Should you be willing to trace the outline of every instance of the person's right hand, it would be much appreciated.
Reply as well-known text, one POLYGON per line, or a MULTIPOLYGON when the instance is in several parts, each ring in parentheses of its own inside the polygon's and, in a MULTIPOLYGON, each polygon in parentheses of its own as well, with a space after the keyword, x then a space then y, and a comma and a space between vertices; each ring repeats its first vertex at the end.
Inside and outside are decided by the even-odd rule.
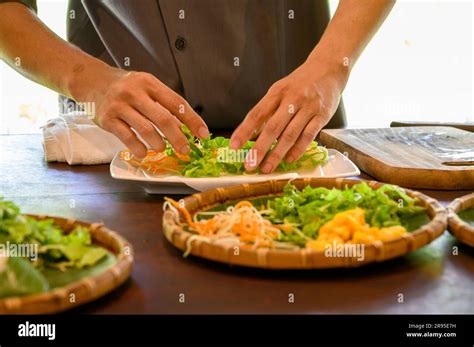
POLYGON ((181 126, 183 122, 195 136, 202 138, 207 137, 209 133, 207 126, 200 116, 195 112, 185 99, 173 91, 152 75, 144 72, 130 72, 113 68, 111 73, 107 73, 100 82, 101 87, 93 88, 89 91, 87 99, 95 103, 95 109, 94 122, 104 129, 116 135, 132 152, 135 156, 142 158, 146 156, 147 148, 139 139, 131 127, 153 149, 161 153, 165 148, 165 142, 156 129, 160 131, 176 151, 182 154, 188 154, 190 150, 188 141, 182 131, 181 126))

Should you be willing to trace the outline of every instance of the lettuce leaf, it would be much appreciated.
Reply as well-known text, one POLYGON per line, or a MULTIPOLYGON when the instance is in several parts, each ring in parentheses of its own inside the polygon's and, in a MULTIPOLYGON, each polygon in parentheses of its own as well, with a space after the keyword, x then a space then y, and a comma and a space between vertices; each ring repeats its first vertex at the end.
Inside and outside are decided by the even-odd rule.
POLYGON ((425 208, 416 204, 417 200, 408 196, 401 188, 387 184, 375 190, 369 187, 366 183, 362 182, 351 187, 347 187, 341 190, 336 188, 330 189, 322 187, 315 187, 307 186, 301 190, 290 184, 285 185, 283 195, 267 202, 267 206, 271 211, 269 218, 273 223, 293 223, 301 226, 303 234, 314 239, 320 227, 334 217, 337 213, 359 207, 365 210, 365 218, 369 225, 376 227, 385 227, 397 225, 401 225, 410 231, 429 221, 425 208))
POLYGON ((28 260, 15 257, 5 257, 0 259, 0 299, 3 298, 13 296, 20 296, 45 292, 49 290, 49 283, 40 271, 35 268, 28 260))
POLYGON ((59 266, 63 271, 70 267, 80 268, 93 265, 106 256, 107 252, 104 248, 92 245, 91 235, 89 229, 79 226, 67 234, 59 226, 55 225, 53 219, 37 220, 20 214, 20 209, 11 202, 3 200, 0 196, 0 242, 3 243, 9 242, 19 244, 27 244, 38 245, 39 261, 34 265, 39 266, 50 266, 55 267, 59 266))
MULTIPOLYGON (((233 175, 246 174, 243 158, 224 160, 218 156, 219 151, 233 152, 234 156, 239 156, 230 147, 230 139, 221 136, 215 137, 211 135, 203 139, 197 139, 185 125, 182 129, 190 145, 189 161, 184 161, 177 156, 168 141, 166 141, 167 147, 165 151, 166 154, 175 158, 181 165, 180 174, 187 177, 218 177, 224 174, 229 174, 233 175)), ((323 146, 318 146, 317 142, 313 141, 301 158, 291 163, 281 162, 276 169, 277 172, 294 171, 303 168, 312 168, 327 161, 327 151, 323 146)), ((247 141, 241 148, 239 155, 246 153, 252 149, 255 144, 255 141, 247 141)), ((276 144, 275 142, 270 149, 271 151, 276 144)))

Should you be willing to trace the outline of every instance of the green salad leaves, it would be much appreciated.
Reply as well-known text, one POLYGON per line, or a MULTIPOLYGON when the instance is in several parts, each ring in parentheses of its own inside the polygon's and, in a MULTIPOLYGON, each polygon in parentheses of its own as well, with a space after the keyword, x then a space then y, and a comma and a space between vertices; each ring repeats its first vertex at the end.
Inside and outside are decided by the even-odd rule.
POLYGON ((37 220, 27 216, 20 214, 20 210, 15 204, 0 197, 0 297, 12 295, 22 295, 49 290, 49 283, 42 273, 49 268, 63 273, 71 269, 79 270, 94 266, 111 254, 104 248, 93 245, 89 229, 78 226, 68 233, 54 223, 54 219, 37 220), (12 250, 16 253, 11 254, 12 250))
MULTIPOLYGON (((189 156, 189 160, 183 160, 182 156, 177 156, 168 141, 165 154, 176 159, 180 165, 178 170, 181 175, 188 177, 218 177, 227 174, 231 175, 246 174, 244 163, 245 155, 252 155, 251 150, 256 142, 248 141, 238 151, 230 149, 230 139, 221 136, 215 137, 208 137, 204 139, 198 139, 192 135, 188 128, 184 126, 183 131, 189 141, 191 150, 189 156)), ((327 158, 327 150, 313 141, 310 146, 301 158, 292 163, 281 162, 276 170, 279 171, 289 171, 314 167, 325 162, 327 158)))
POLYGON ((92 245, 90 231, 86 228, 79 226, 67 234, 58 226, 54 224, 54 219, 37 220, 20 214, 17 206, 10 202, 0 199, 0 243, 4 244, 7 242, 18 244, 36 245, 38 250, 38 258, 35 265, 40 266, 49 266, 64 270, 70 267, 80 268, 92 265, 106 255, 107 251, 103 248, 92 245))
MULTIPOLYGON (((269 212, 268 217, 273 223, 290 223, 300 226, 303 234, 311 238, 316 238, 319 228, 334 217, 337 213, 359 207, 365 210, 365 219, 370 226, 377 227, 388 227, 398 225, 404 226, 410 232, 430 220, 425 208, 416 204, 416 199, 410 197, 401 188, 387 184, 377 189, 371 188, 364 182, 341 190, 336 188, 330 189, 322 187, 315 187, 307 186, 301 190, 290 184, 285 185, 283 196, 266 201, 269 212)), ((283 236, 289 241, 299 244, 304 244, 305 238, 300 235, 294 233, 283 236)))
POLYGON ((49 283, 39 270, 34 267, 28 260, 16 257, 0 257, 0 299, 11 296, 25 295, 44 292, 48 291, 50 288, 49 283))

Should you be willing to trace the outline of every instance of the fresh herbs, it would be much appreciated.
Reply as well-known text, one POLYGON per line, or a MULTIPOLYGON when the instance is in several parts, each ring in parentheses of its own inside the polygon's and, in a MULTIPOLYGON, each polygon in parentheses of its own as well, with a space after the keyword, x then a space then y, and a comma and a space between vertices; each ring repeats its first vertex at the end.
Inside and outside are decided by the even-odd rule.
MULTIPOLYGON (((217 177, 225 175, 236 175, 247 174, 244 165, 245 160, 256 160, 256 153, 251 152, 255 142, 251 141, 247 141, 240 149, 234 150, 230 148, 230 139, 221 136, 215 137, 208 137, 204 139, 198 139, 192 135, 188 128, 183 127, 183 131, 189 141, 190 147, 190 151, 189 155, 181 155, 175 152, 167 140, 166 142, 167 146, 163 154, 150 151, 147 157, 141 161, 134 159, 130 152, 127 150, 121 152, 121 159, 127 161, 151 174, 177 174, 188 177, 217 177)), ((327 150, 313 141, 301 158, 291 163, 281 162, 276 170, 282 172, 298 170, 304 168, 312 168, 325 162, 327 158, 327 150)))
POLYGON ((71 232, 66 234, 59 226, 55 225, 53 219, 37 220, 27 216, 21 215, 17 206, 10 202, 0 199, 0 243, 4 244, 6 242, 29 245, 37 247, 38 253, 38 258, 34 265, 39 266, 49 266, 64 270, 71 267, 79 268, 92 265, 106 255, 107 251, 103 248, 92 245, 90 231, 86 228, 79 226, 75 227, 71 232))
POLYGON ((20 209, 10 201, 5 201, 0 196, 0 244, 2 252, 0 256, 0 297, 15 295, 21 295, 45 291, 49 289, 48 279, 43 276, 45 270, 54 269, 63 273, 69 270, 79 270, 94 266, 104 259, 109 257, 109 253, 106 249, 93 245, 89 229, 81 226, 76 227, 68 234, 51 219, 39 220, 20 214, 20 209), (14 250, 16 254, 10 254, 14 250))
POLYGON ((41 272, 37 269, 26 259, 15 257, 0 257, 0 299, 5 297, 14 296, 25 295, 49 291, 50 287, 48 282, 41 272))
MULTIPOLYGON (((424 207, 416 205, 416 199, 410 197, 401 188, 387 184, 377 189, 372 189, 364 182, 341 190, 336 188, 330 189, 322 187, 315 187, 307 186, 301 190, 290 184, 285 185, 283 196, 268 201, 267 206, 270 211, 268 218, 274 223, 288 223, 300 226, 303 234, 313 239, 317 237, 317 233, 321 226, 332 219, 337 213, 361 207, 365 213, 365 219, 371 227, 388 227, 400 225, 410 231, 429 220, 424 207)), ((289 233, 282 238, 297 243, 304 243, 304 238, 297 234, 289 233)))
POLYGON ((165 209, 171 209, 178 219, 182 216, 182 228, 194 234, 189 240, 185 255, 189 253, 194 239, 239 245, 243 247, 257 248, 261 247, 293 250, 300 248, 309 248, 320 250, 331 244, 369 244, 376 241, 388 241, 396 239, 406 233, 417 229, 430 221, 425 208, 417 204, 417 199, 408 196, 401 188, 386 184, 374 190, 364 182, 342 189, 306 186, 301 191, 289 182, 284 188, 283 195, 276 197, 262 197, 225 204, 208 210, 196 212, 194 216, 181 204, 169 198, 165 198, 165 209))

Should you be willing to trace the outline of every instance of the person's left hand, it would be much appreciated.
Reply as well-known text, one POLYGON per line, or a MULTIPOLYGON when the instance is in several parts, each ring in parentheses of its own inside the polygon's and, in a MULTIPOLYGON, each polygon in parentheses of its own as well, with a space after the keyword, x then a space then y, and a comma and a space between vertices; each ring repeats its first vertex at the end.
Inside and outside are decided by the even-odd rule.
POLYGON ((283 159, 290 163, 300 158, 319 132, 329 121, 337 109, 342 91, 347 80, 343 69, 329 68, 326 64, 316 61, 307 61, 289 75, 273 84, 264 97, 249 112, 244 120, 234 132, 231 138, 231 146, 235 149, 239 148, 254 135, 261 131, 252 150, 256 150, 257 160, 247 161, 244 166, 250 171, 261 165, 262 173, 271 173, 283 159), (279 141, 270 153, 266 155, 275 140, 279 141))

